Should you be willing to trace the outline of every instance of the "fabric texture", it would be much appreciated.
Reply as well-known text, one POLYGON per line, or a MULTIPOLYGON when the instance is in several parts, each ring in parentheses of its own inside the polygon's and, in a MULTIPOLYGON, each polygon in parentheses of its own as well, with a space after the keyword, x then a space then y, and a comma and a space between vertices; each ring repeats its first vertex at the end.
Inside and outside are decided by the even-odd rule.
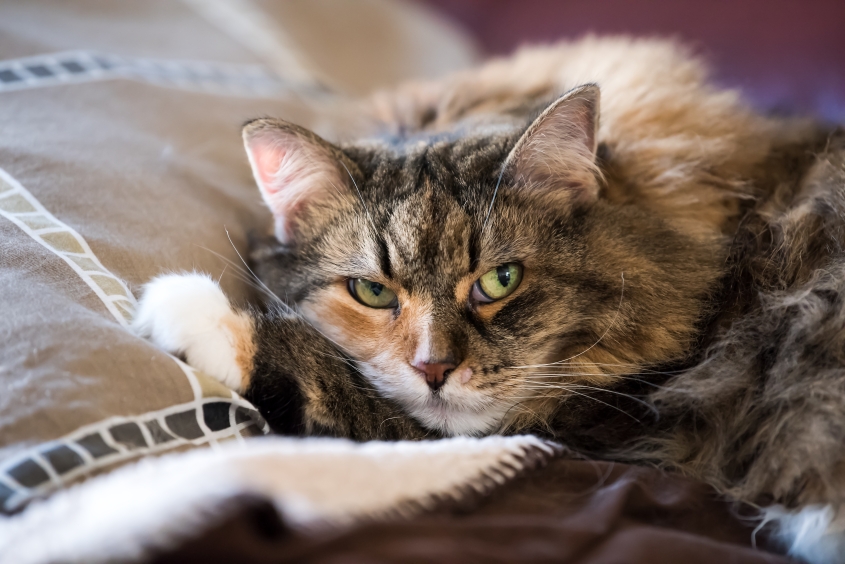
POLYGON ((0 523, 0 564, 39 564, 45 562, 197 562, 378 561, 643 563, 666 562, 710 563, 722 560, 739 564, 788 561, 772 553, 764 531, 758 530, 750 509, 729 504, 706 485, 653 469, 568 458, 564 449, 529 436, 491 438, 455 438, 436 441, 355 443, 337 439, 266 438, 144 460, 57 494, 0 523))
POLYGON ((0 564, 38 564, 58 561, 91 564, 100 562, 141 561, 177 546, 208 529, 228 514, 244 506, 246 500, 266 500, 285 521, 287 528, 312 534, 331 533, 360 520, 402 519, 418 514, 446 500, 459 501, 488 492, 555 454, 557 448, 531 436, 513 437, 490 436, 482 439, 456 438, 437 441, 355 443, 347 440, 274 438, 254 439, 243 445, 234 444, 145 460, 125 467, 30 505, 26 511, 0 522, 0 564))
MULTIPOLYGON (((0 509, 14 513, 35 497, 136 457, 264 434, 267 427, 250 404, 223 386, 127 331, 142 285, 158 273, 196 270, 212 274, 236 303, 252 298, 252 289, 238 270, 249 232, 270 228, 270 218, 253 183, 240 138, 240 124, 255 116, 274 115, 320 130, 319 109, 368 85, 375 87, 420 74, 438 74, 469 63, 475 57, 468 41, 426 11, 400 3, 360 0, 338 6, 324 2, 280 4, 246 0, 199 0, 117 3, 95 0, 37 1, 0 5, 0 251, 0 387, 0 509), (350 45, 335 63, 303 39, 330 35, 336 43, 350 45), (438 48, 429 56, 421 48, 422 37, 437 38, 438 48)), ((343 118, 331 121, 340 132, 343 118)))
POLYGON ((342 530, 299 530, 280 516, 271 503, 260 497, 243 498, 211 527, 172 550, 158 552, 153 561, 159 563, 241 562, 247 564, 295 562, 558 562, 587 564, 612 563, 645 564, 664 563, 707 564, 715 562, 780 564, 792 561, 767 550, 777 550, 739 509, 718 498, 708 486, 652 469, 557 457, 543 467, 527 471, 487 495, 466 495, 458 502, 449 500, 433 511, 405 519, 367 521, 342 530))

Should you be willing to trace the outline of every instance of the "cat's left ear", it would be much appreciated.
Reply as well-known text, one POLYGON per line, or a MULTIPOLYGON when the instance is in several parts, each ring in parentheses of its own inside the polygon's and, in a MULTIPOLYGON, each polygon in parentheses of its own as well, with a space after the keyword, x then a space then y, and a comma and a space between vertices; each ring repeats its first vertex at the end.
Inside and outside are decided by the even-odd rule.
POLYGON ((517 142, 506 161, 506 168, 514 182, 529 189, 537 189, 545 193, 562 194, 570 201, 590 202, 598 198, 599 190, 598 177, 600 173, 596 164, 597 134, 599 116, 600 90, 596 84, 587 84, 569 91, 547 107, 531 125, 517 142))
POLYGON ((280 119, 263 118, 248 122, 243 128, 243 137, 253 174, 265 201, 274 215, 276 236, 284 244, 290 243, 296 235, 298 219, 309 206, 336 198, 345 191, 348 176, 355 167, 338 148, 306 129, 280 119), (342 169, 345 163, 348 170, 342 169))

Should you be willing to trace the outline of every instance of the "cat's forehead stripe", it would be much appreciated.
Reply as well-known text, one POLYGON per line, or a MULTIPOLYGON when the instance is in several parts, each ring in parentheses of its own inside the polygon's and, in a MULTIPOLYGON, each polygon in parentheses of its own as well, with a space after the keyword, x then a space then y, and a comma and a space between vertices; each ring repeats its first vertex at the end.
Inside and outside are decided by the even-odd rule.
POLYGON ((424 175, 418 192, 395 204, 386 227, 385 244, 388 254, 386 262, 391 268, 390 277, 394 276, 412 291, 422 291, 427 288, 441 292, 469 270, 470 266, 477 258, 478 248, 472 245, 471 222, 454 197, 437 189, 432 180, 424 175))
POLYGON ((393 270, 391 264, 389 251, 386 242, 383 237, 379 237, 377 242, 378 244, 380 266, 383 274, 388 278, 393 278, 393 270))

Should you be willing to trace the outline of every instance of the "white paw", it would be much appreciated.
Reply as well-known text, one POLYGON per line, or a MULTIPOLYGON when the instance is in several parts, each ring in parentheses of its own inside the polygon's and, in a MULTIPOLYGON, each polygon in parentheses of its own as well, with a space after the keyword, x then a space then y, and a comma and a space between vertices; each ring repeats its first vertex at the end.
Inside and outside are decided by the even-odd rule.
POLYGON ((196 273, 160 275, 145 286, 132 326, 136 333, 149 339, 167 352, 184 354, 188 363, 195 368, 213 377, 234 390, 241 391, 245 388, 250 374, 255 350, 253 336, 253 322, 247 314, 235 311, 218 285, 208 275, 196 273))
POLYGON ((827 505, 811 505, 796 511, 788 511, 781 506, 768 507, 764 511, 764 523, 775 523, 775 536, 788 550, 788 555, 812 564, 832 564, 845 562, 845 520, 842 515, 838 515, 833 506, 827 505))

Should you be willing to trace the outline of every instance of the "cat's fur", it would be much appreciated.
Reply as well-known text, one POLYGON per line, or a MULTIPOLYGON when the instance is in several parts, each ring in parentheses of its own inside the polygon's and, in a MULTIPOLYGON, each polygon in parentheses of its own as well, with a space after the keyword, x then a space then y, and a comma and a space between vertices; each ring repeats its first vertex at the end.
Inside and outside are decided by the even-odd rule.
MULTIPOLYGON (((259 119, 245 126, 245 141, 256 178, 276 218, 276 240, 259 246, 253 256, 259 277, 283 304, 220 316, 244 391, 277 431, 371 439, 530 431, 545 433, 589 454, 657 464, 707 480, 742 501, 795 508, 830 503, 834 520, 845 516, 845 375, 845 224, 845 151, 841 138, 807 123, 763 117, 747 109, 732 92, 710 87, 700 63, 671 42, 600 38, 529 51, 434 83, 409 85, 371 99, 365 109, 388 133, 337 147, 283 120, 259 119), (490 304, 473 303, 470 288, 484 272, 508 261, 524 264, 525 278, 512 296, 490 304), (350 277, 378 281, 398 293, 399 309, 370 309, 355 301, 345 285, 350 277), (440 389, 430 390, 416 365, 443 361, 455 367, 440 389)), ((139 326, 158 341, 213 372, 191 346, 156 337, 186 323, 164 308, 166 284, 205 284, 189 278, 153 282, 142 305, 139 326)))

